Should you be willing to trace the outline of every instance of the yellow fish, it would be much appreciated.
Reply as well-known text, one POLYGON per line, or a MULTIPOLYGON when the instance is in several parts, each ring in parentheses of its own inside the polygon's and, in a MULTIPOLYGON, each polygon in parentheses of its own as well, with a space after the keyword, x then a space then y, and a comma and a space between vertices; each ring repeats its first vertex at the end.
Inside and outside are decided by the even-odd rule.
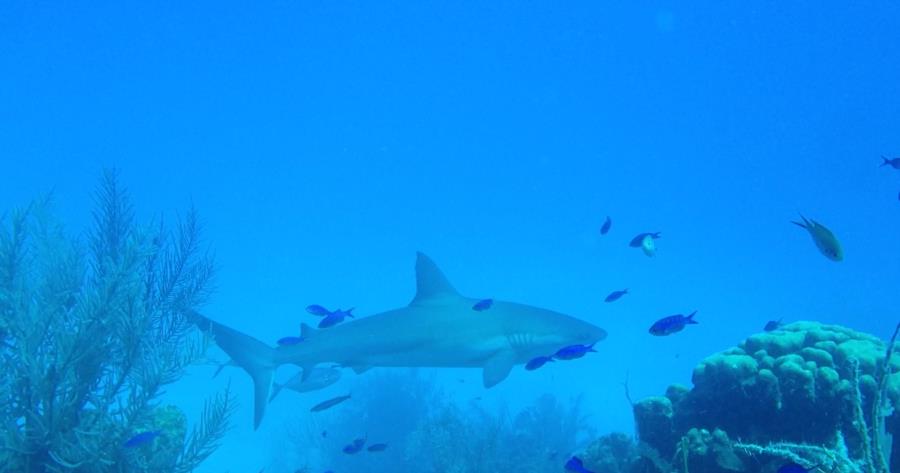
POLYGON ((819 251, 829 259, 833 261, 838 262, 843 260, 843 251, 840 243, 833 233, 828 228, 813 220, 809 220, 801 215, 802 223, 794 221, 791 222, 807 230, 812 238, 819 251))

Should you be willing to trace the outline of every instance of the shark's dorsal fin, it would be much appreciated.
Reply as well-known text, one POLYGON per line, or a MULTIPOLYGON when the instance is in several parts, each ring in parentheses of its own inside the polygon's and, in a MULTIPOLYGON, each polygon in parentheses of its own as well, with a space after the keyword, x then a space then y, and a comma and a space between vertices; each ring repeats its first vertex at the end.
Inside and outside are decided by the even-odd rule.
POLYGON ((305 323, 301 324, 300 336, 302 340, 307 340, 314 335, 315 331, 312 327, 305 323))
POLYGON ((430 258, 421 252, 417 252, 416 269, 417 292, 411 304, 418 304, 425 303, 432 300, 461 297, 454 287, 449 282, 444 274, 430 258))

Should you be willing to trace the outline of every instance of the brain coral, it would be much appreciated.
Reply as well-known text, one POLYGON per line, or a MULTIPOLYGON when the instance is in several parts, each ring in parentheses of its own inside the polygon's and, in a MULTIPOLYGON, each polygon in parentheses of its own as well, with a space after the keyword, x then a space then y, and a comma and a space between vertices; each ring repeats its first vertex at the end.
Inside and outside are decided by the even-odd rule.
MULTIPOLYGON (((684 432, 691 428, 723 429, 733 437, 756 441, 785 440, 808 443, 832 443, 838 430, 852 438, 856 431, 852 427, 856 386, 853 380, 858 375, 864 413, 871 413, 871 401, 876 389, 876 367, 883 362, 886 344, 876 337, 839 326, 807 322, 796 322, 771 332, 752 335, 736 347, 711 356, 702 361, 693 372, 693 389, 674 406, 674 431, 684 432)), ((885 397, 895 406, 900 396, 900 357, 892 357, 885 397)))

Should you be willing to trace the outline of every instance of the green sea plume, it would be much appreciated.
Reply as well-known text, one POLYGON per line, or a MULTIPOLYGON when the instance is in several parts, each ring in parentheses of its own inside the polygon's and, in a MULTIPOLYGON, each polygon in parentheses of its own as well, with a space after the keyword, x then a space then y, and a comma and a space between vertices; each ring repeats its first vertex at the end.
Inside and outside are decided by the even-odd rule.
POLYGON ((200 359, 206 344, 183 314, 201 306, 211 296, 214 265, 201 243, 197 213, 191 210, 171 231, 159 222, 152 225, 138 225, 128 196, 119 184, 115 172, 106 171, 96 192, 92 226, 86 238, 72 237, 55 218, 50 197, 8 214, 0 226, 0 360, 5 374, 0 379, 0 463, 3 471, 32 472, 74 471, 83 472, 184 472, 194 470, 216 447, 226 429, 233 402, 227 392, 211 399, 190 434, 186 433, 186 416, 177 407, 160 405, 164 387, 179 380, 187 366, 200 359), (126 441, 147 430, 160 433, 153 440, 134 448, 125 448, 126 441))

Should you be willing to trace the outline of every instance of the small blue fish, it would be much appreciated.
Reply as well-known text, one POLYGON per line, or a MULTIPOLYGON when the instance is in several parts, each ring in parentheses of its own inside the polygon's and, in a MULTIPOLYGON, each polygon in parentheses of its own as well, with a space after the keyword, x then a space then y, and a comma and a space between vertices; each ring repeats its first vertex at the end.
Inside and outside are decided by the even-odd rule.
POLYGON ((492 299, 484 299, 479 301, 472 306, 472 309, 476 311, 483 311, 492 307, 493 301, 492 299))
POLYGON ((364 445, 366 440, 363 438, 356 438, 352 443, 347 445, 342 449, 343 453, 348 454, 355 454, 361 451, 364 445))
POLYGON ((564 467, 566 471, 574 473, 593 473, 592 471, 588 470, 584 467, 581 459, 576 456, 572 456, 565 464, 564 467))
POLYGON ((549 362, 554 362, 553 358, 548 356, 539 356, 528 361, 525 366, 525 370, 531 371, 535 370, 541 367, 545 364, 549 362))
POLYGON ((343 310, 339 309, 334 311, 329 315, 336 316, 345 317, 349 317, 354 318, 354 316, 351 311, 355 310, 355 308, 351 308, 347 310, 343 310))
POLYGON ((678 314, 662 318, 653 324, 649 330, 649 333, 656 336, 667 336, 679 332, 684 329, 686 325, 698 323, 693 318, 697 311, 696 310, 688 315, 678 314))
POLYGON ((313 315, 318 316, 326 316, 331 314, 333 312, 320 305, 314 304, 306 307, 306 312, 313 315))
POLYGON ((613 302, 619 299, 624 295, 628 294, 629 293, 627 288, 623 290, 619 290, 611 292, 604 300, 604 301, 608 303, 613 302))
POLYGON ((318 325, 318 328, 322 329, 331 327, 343 322, 344 317, 336 317, 332 315, 328 315, 323 318, 318 325))
POLYGON ((322 402, 310 408, 310 412, 317 412, 325 410, 335 406, 350 399, 352 395, 348 394, 347 395, 339 396, 322 402))
POLYGON ((324 438, 328 437, 327 436, 327 432, 328 431, 324 430, 321 432, 321 436, 324 438))
POLYGON ((145 431, 135 435, 129 439, 124 443, 124 447, 129 448, 133 448, 141 446, 151 442, 157 437, 161 435, 161 431, 145 431))
POLYGON ((601 227, 600 232, 601 235, 606 235, 609 231, 611 227, 611 217, 607 216, 605 221, 601 227))
POLYGON ((279 346, 283 346, 294 345, 299 343, 303 341, 302 337, 291 336, 287 336, 280 339, 276 342, 279 346))
POLYGON ((782 327, 782 322, 783 318, 778 320, 772 320, 767 322, 764 327, 764 331, 766 332, 770 332, 778 329, 782 327))
POLYGON ((328 328, 343 322, 345 317, 354 317, 352 313, 354 309, 352 308, 346 311, 341 310, 337 310, 326 316, 322 320, 318 325, 318 328, 328 328))
POLYGON ((381 452, 385 451, 389 444, 385 443, 377 443, 369 446, 367 449, 370 452, 381 452))
POLYGON ((644 232, 646 233, 641 233, 637 235, 630 241, 629 246, 637 248, 642 246, 643 240, 648 236, 652 239, 659 239, 662 232, 644 232))
POLYGON ((878 167, 888 166, 892 167, 892 168, 900 170, 900 157, 896 158, 888 158, 882 155, 883 163, 878 167))
POLYGON ((559 349, 553 356, 554 358, 560 360, 572 360, 580 358, 591 352, 597 352, 593 348, 594 344, 588 345, 575 344, 559 349))

